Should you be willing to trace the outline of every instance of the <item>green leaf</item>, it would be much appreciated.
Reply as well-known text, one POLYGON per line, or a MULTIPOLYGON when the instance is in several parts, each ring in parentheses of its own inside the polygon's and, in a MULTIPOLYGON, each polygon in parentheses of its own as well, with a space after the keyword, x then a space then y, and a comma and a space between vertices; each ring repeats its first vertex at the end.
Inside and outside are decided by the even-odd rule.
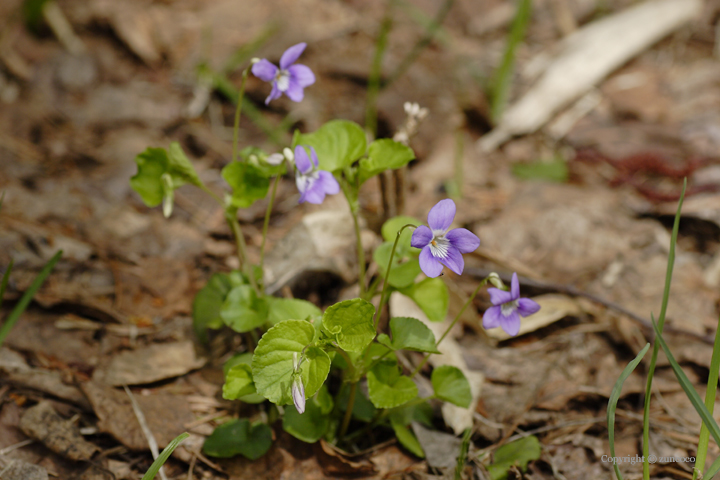
POLYGON ((164 196, 186 183, 203 186, 191 163, 185 155, 179 143, 173 142, 170 146, 169 152, 162 148, 155 148, 149 147, 134 158, 138 168, 137 174, 130 179, 131 186, 141 197, 144 203, 150 207, 158 206, 163 200, 164 196), (170 185, 171 191, 167 193, 161 178, 166 174, 170 176, 170 185))
MULTIPOLYGON (((610 395, 607 410, 608 434, 608 440, 611 457, 615 458, 615 443, 614 438, 615 414, 618 400, 620 396, 624 382, 635 369, 649 349, 650 345, 649 342, 628 365, 622 372, 615 384, 610 395)), ((613 463, 616 475, 619 480, 623 479, 617 464, 613 463)))
POLYGON ((502 446, 495 452, 493 464, 488 466, 487 470, 493 480, 505 480, 510 469, 514 465, 518 465, 522 471, 525 471, 529 462, 540 458, 542 452, 540 443, 537 437, 531 435, 502 446))
POLYGON ((404 425, 391 419, 391 425, 399 442, 408 450, 419 458, 425 458, 425 454, 419 442, 413 433, 404 425))
POLYGON ((562 157, 557 156, 551 161, 539 161, 531 163, 519 163, 512 166, 512 173, 521 180, 543 180, 555 182, 566 182, 569 174, 567 164, 562 157))
POLYGON ((653 320, 653 325, 656 335, 656 340, 664 352, 679 383, 683 390, 712 436, 716 443, 720 446, 720 428, 704 404, 702 400, 696 391, 692 383, 688 378, 672 354, 661 333, 658 324, 653 320))
POLYGON ((393 350, 406 350, 435 353, 441 353, 437 350, 435 337, 432 331, 424 324, 420 320, 409 317, 393 317, 390 321, 390 329, 393 336, 391 341, 387 335, 383 334, 378 336, 378 341, 382 344, 393 350))
POLYGON ((22 314, 29 305, 33 297, 41 287, 61 257, 63 252, 59 249, 45 265, 41 271, 33 281, 29 288, 23 294, 20 299, 15 305, 8 316, 5 320, 0 328, 0 345, 1 347, 5 339, 19 319, 22 314))
MULTIPOLYGON (((225 395, 225 389, 229 381, 229 372, 235 366, 243 364, 251 367, 253 354, 249 352, 246 352, 237 354, 227 360, 223 366, 223 372, 226 379, 226 383, 223 387, 223 395, 225 395)), ((254 382, 253 380, 252 393, 242 395, 235 398, 247 404, 256 404, 264 402, 266 399, 262 396, 256 393, 255 390, 254 382)), ((250 368, 250 379, 252 379, 252 373, 250 368)), ((238 387, 242 387, 242 384, 238 384, 238 387)), ((245 374, 238 374, 241 376, 245 374)))
MULTIPOLYGON (((279 323, 267 331, 260 340, 254 353, 252 364, 252 370, 257 392, 274 403, 281 405, 292 403, 291 390, 293 367, 293 353, 300 354, 304 348, 312 343, 315 333, 315 328, 309 322, 301 320, 289 320, 279 323)), ((305 358, 301 365, 301 373, 305 389, 306 398, 315 394, 326 379, 330 368, 330 358, 324 351, 316 347, 308 347, 305 352, 305 358)))
POLYGON ((197 294, 193 302, 192 311, 193 325, 196 335, 204 344, 207 340, 207 329, 220 329, 224 324, 223 319, 220 315, 221 309, 227 295, 233 286, 229 275, 222 273, 216 273, 210 279, 206 285, 197 294))
POLYGON ((331 172, 345 168, 366 153, 367 145, 365 134, 362 128, 354 122, 343 120, 331 120, 314 132, 309 134, 296 134, 293 140, 293 148, 297 145, 310 146, 314 147, 318 156, 319 168, 331 172))
POLYGON ((432 406, 426 401, 418 404, 410 404, 398 407, 391 410, 389 416, 392 422, 398 423, 405 426, 409 426, 413 421, 418 422, 432 429, 433 424, 434 414, 432 406))
POLYGON ((304 320, 309 317, 314 319, 322 316, 322 312, 319 308, 309 301, 299 299, 268 297, 269 307, 269 315, 268 320, 273 325, 285 320, 304 320))
POLYGON ((181 179, 185 182, 198 186, 201 186, 202 184, 192 164, 185 154, 178 142, 172 142, 167 153, 168 159, 168 171, 174 179, 181 179))
MULTIPOLYGON (((414 281, 421 271, 419 261, 415 258, 400 263, 403 259, 399 245, 393 259, 393 263, 388 281, 391 286, 398 288, 402 288, 409 287, 414 281)), ((385 275, 392 250, 394 242, 385 242, 376 248, 373 254, 373 258, 379 268, 381 275, 385 275)))
POLYGON ((189 433, 186 432, 181 434, 171 441, 160 454, 142 478, 142 480, 153 480, 160 469, 180 443, 189 437, 189 433))
POLYGON ((272 445, 272 431, 268 425, 263 423, 256 423, 251 426, 247 419, 237 419, 219 426, 215 430, 205 441, 202 451, 207 455, 220 458, 228 458, 240 454, 251 460, 256 460, 266 453, 272 445))
POLYGON ((397 169, 402 167, 415 158, 413 150, 407 146, 395 141, 391 139, 379 139, 370 144, 367 158, 362 159, 359 164, 360 183, 388 169, 397 169))
POLYGON ((285 408, 285 413, 283 419, 283 429, 296 438, 307 443, 314 443, 324 436, 330 423, 330 416, 323 409, 319 403, 314 398, 310 398, 306 403, 306 408, 303 414, 298 413, 294 405, 290 405, 285 408))
POLYGON ((264 325, 268 318, 268 304, 266 299, 262 298, 258 298, 253 288, 249 285, 242 285, 234 288, 228 293, 220 311, 220 315, 227 326, 240 333, 247 332, 264 325))
POLYGON ((418 396, 418 390, 414 382, 409 377, 400 375, 397 363, 392 361, 381 361, 370 370, 367 375, 368 381, 368 393, 373 404, 378 408, 393 408, 402 405, 418 396))
POLYGON ((233 191, 229 201, 234 207, 241 208, 246 208, 252 205, 255 201, 265 197, 269 188, 269 178, 265 176, 260 168, 250 163, 244 162, 231 162, 222 169, 222 176, 228 184, 232 187, 233 191))
POLYGON ((472 399, 472 395, 470 385, 464 374, 457 367, 445 365, 434 369, 432 373, 431 380, 436 396, 443 400, 454 404, 462 408, 469 408, 472 399))
POLYGON ((340 348, 349 352, 360 352, 371 343, 375 336, 375 331, 373 323, 373 317, 375 310, 373 305, 363 299, 353 299, 337 303, 329 307, 323 315, 322 328, 329 336, 335 340, 340 348))
MULTIPOLYGON (((413 217, 401 215, 389 219, 382 225, 381 232, 383 239, 387 242, 394 242, 398 233, 402 227, 408 224, 418 226, 423 223, 413 217)), ((402 233, 399 241, 398 242, 398 246, 409 247, 413 230, 410 228, 406 228, 402 233)))
POLYGON ((223 398, 227 400, 235 400, 247 395, 255 394, 256 390, 253 379, 251 366, 247 364, 242 363, 234 366, 227 373, 225 383, 223 386, 223 398))
POLYGON ((439 322, 444 320, 448 312, 449 300, 449 294, 445 283, 439 278, 427 278, 418 283, 399 291, 412 299, 423 311, 431 321, 439 322))

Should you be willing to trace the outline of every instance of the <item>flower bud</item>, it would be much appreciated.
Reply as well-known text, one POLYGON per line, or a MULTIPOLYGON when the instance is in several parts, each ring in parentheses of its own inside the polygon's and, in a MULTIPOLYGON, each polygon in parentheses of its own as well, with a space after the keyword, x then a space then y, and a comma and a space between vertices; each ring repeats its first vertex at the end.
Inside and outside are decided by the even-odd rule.
POLYGON ((165 218, 169 218, 172 214, 174 199, 174 191, 172 178, 169 173, 164 173, 161 177, 162 186, 163 190, 163 213, 165 218))
POLYGON ((282 154, 278 153, 274 153, 266 157, 265 161, 269 164, 274 166, 278 166, 279 165, 283 162, 285 158, 282 154))
POLYGON ((283 150, 283 154, 288 161, 289 162, 293 162, 294 160, 294 155, 293 151, 289 148, 285 147, 283 150))
POLYGON ((506 287, 496 272, 491 272, 488 276, 487 278, 489 282, 490 283, 495 287, 499 289, 506 290, 506 287))
POLYGON ((293 376, 292 391, 292 396, 294 404, 297 410, 300 414, 304 413, 306 404, 305 391, 301 376, 302 375, 298 374, 293 376))

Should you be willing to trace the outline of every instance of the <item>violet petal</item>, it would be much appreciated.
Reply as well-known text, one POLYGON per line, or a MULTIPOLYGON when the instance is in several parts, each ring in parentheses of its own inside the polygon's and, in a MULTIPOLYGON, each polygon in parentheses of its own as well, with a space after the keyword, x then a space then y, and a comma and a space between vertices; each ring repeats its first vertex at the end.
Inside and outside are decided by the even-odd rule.
POLYGON ((302 174, 306 174, 310 172, 313 167, 311 163, 307 153, 304 147, 298 144, 294 149, 295 163, 298 169, 302 174))
POLYGON ((422 248, 428 245, 431 241, 433 237, 432 231, 428 227, 424 225, 419 225, 414 231, 411 238, 411 246, 417 248, 422 248))
POLYGON ((518 305, 517 310, 520 315, 524 317, 535 313, 541 309, 540 305, 536 302, 530 299, 526 298, 520 298, 518 301, 518 305))
POLYGON ((480 244, 480 240, 475 234, 464 228, 457 228, 448 232, 444 237, 449 240, 451 244, 455 247, 462 253, 469 253, 475 251, 480 244))
POLYGON ((316 79, 314 74, 310 68, 305 65, 300 64, 296 64, 289 67, 288 69, 291 79, 293 79, 303 88, 311 85, 315 83, 316 79))
POLYGON ((507 317, 500 314, 500 325, 507 334, 511 336, 516 336, 519 332, 520 327, 521 323, 520 318, 517 312, 514 309, 507 317))
POLYGON ((426 245, 422 250, 419 256, 419 262, 421 269, 425 275, 432 278, 436 277, 440 275, 442 271, 442 265, 432 254, 429 246, 426 245))
POLYGON ((512 296, 510 292, 496 288, 490 287, 492 288, 488 288, 488 292, 490 296, 491 302, 495 305, 500 305, 512 301, 512 296))
POLYGON ((500 326, 501 308, 498 306, 494 306, 487 309, 484 314, 482 320, 482 324, 485 329, 495 328, 500 326))
POLYGON ((428 215, 428 223, 431 229, 445 231, 450 227, 454 218, 456 211, 455 203, 450 199, 444 199, 437 203, 430 211, 428 215))
POLYGON ((459 250, 453 246, 449 244, 447 251, 447 256, 444 258, 440 258, 439 261, 446 266, 451 270, 458 275, 462 274, 464 267, 464 260, 459 250))
POLYGON ((303 87, 298 84, 293 78, 289 79, 288 87, 284 92, 291 100, 295 102, 299 102, 303 100, 304 94, 303 87))
POLYGON ((330 195, 338 194, 340 190, 339 184, 335 178, 330 172, 324 171, 318 171, 319 177, 317 182, 321 184, 325 194, 332 194, 330 195))
POLYGON ((252 73, 257 77, 264 81, 269 82, 273 81, 277 73, 278 69, 274 64, 265 59, 263 59, 253 65, 251 69, 252 73))
POLYGON ((282 95, 282 93, 277 86, 277 82, 274 81, 272 84, 272 89, 270 95, 266 98, 265 103, 268 106, 269 102, 278 98, 282 95))
POLYGON ((315 147, 310 146, 310 157, 315 168, 316 166, 316 169, 319 165, 319 162, 317 154, 315 149, 313 148, 315 147))
POLYGON ((513 300, 517 300, 520 296, 520 290, 518 278, 516 272, 514 272, 512 277, 511 284, 511 290, 510 290, 512 297, 513 300))
POLYGON ((280 60, 280 69, 286 70, 296 61, 305 49, 307 45, 306 43, 300 43, 295 45, 288 48, 283 54, 280 60))
POLYGON ((309 203, 316 204, 322 204, 325 198, 325 192, 322 183, 313 178, 312 182, 307 189, 301 197, 300 203, 305 201, 309 203))

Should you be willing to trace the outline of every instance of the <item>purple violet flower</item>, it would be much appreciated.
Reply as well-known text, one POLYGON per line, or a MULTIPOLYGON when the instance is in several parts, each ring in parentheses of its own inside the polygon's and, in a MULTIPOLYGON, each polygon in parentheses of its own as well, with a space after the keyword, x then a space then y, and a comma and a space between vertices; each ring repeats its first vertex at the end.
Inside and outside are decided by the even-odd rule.
POLYGON ((293 101, 298 102, 302 101, 304 94, 303 89, 315 82, 315 76, 309 67, 301 64, 294 64, 302 53, 306 47, 307 43, 299 43, 287 49, 283 54, 280 60, 280 69, 266 59, 262 59, 253 64, 251 72, 257 77, 266 82, 272 82, 272 91, 265 101, 266 106, 271 101, 278 98, 284 93, 293 101))
POLYGON ((448 231, 454 219, 456 208, 455 203, 450 199, 445 199, 437 203, 430 211, 428 215, 428 221, 429 227, 422 225, 416 228, 412 235, 411 246, 422 249, 419 258, 420 267, 427 277, 436 277, 441 274, 443 264, 458 275, 462 274, 464 267, 463 253, 470 253, 478 248, 480 241, 476 235, 464 228, 459 228, 448 231))
POLYGON ((534 301, 527 298, 520 298, 519 281, 516 273, 514 272, 511 283, 511 291, 507 291, 496 288, 489 288, 488 290, 493 306, 487 309, 483 317, 483 327, 487 329, 500 327, 509 335, 514 336, 518 334, 521 322, 520 316, 526 317, 537 312, 541 307, 534 301))
POLYGON ((319 163, 315 149, 310 147, 312 163, 304 147, 300 145, 296 145, 294 153, 294 158, 297 169, 296 174, 296 184, 298 189, 301 194, 299 203, 307 202, 315 204, 321 204, 324 200, 326 194, 335 194, 339 193, 340 189, 338 182, 330 172, 317 169, 319 163))

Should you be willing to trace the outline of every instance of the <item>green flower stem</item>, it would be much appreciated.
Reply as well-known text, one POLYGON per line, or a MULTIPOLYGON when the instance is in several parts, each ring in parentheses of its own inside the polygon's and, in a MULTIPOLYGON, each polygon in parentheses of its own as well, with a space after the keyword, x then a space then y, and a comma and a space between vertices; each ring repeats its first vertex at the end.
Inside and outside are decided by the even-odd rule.
POLYGON ((342 440, 346 433, 351 419, 354 407, 354 403, 357 389, 357 381, 350 384, 350 388, 348 400, 345 413, 342 422, 338 438, 340 440, 342 440))
MULTIPOLYGON (((685 178, 678 205, 672 232, 666 274, 665 284, 660 314, 658 318, 657 327, 658 331, 662 334, 669 297, 673 268, 675 257, 675 248, 677 241, 682 206, 685 193, 687 180, 685 178)), ((649 427, 650 403, 652 391, 652 383, 660 345, 656 340, 653 347, 653 351, 647 373, 647 378, 643 416, 643 456, 645 460, 643 462, 643 480, 650 480, 649 463, 649 427)))
MULTIPOLYGON (((359 224, 359 205, 357 200, 358 194, 358 188, 352 190, 351 183, 343 176, 338 177, 340 186, 347 201, 353 218, 353 223, 355 232, 357 248, 358 266, 358 279, 360 292, 359 296, 362 298, 365 293, 365 254, 361 238, 361 232, 359 224)), ((349 175, 345 171, 345 176, 349 175)))
MULTIPOLYGON (((714 404, 716 396, 718 377, 720 366, 720 317, 718 323, 711 361, 705 399, 705 406, 712 415, 714 408, 714 404)), ((710 433, 708 428, 703 421, 701 428, 698 444, 695 466, 693 470, 693 480, 698 479, 698 474, 702 474, 705 464, 707 453, 710 433)))
POLYGON ((410 224, 407 224, 400 228, 396 236, 390 256, 387 269, 386 270, 383 288, 381 292, 380 301, 374 317, 374 325, 376 332, 379 322, 379 318, 383 308, 386 301, 386 295, 387 287, 389 283, 388 279, 391 271, 392 263, 398 242, 402 233, 405 228, 415 228, 418 226, 410 224))
POLYGON ((251 65, 243 70, 242 76, 242 80, 237 100, 237 105, 235 114, 233 134, 233 161, 237 161, 238 155, 238 148, 239 126, 240 121, 245 89, 246 82, 251 65))
MULTIPOLYGON (((490 277, 487 277, 481 281, 472 294, 464 304, 459 312, 451 323, 440 338, 436 343, 436 348, 440 345, 460 318, 464 312, 476 296, 480 289, 486 285, 490 277)), ((432 353, 428 353, 410 375, 411 379, 424 367, 432 353)))
POLYGON ((366 292, 365 295, 364 299, 368 301, 372 301, 372 298, 376 295, 378 286, 382 282, 382 278, 381 276, 377 276, 371 283, 366 292))
POLYGON ((262 297, 262 292, 260 291, 250 264, 247 260, 247 252, 246 245, 239 222, 237 218, 237 208, 231 206, 226 208, 225 214, 226 220, 236 240, 238 253, 238 257, 240 264, 240 268, 244 270, 246 275, 257 295, 262 297))
POLYGON ((259 264, 260 270, 264 272, 264 258, 266 241, 270 218, 276 194, 277 189, 281 176, 277 175, 274 182, 270 198, 265 215, 262 233, 262 237, 260 253, 260 260, 259 264))
POLYGON ((209 194, 212 198, 224 208, 226 206, 225 205, 222 199, 216 194, 206 186, 202 183, 199 187, 204 191, 209 194))

